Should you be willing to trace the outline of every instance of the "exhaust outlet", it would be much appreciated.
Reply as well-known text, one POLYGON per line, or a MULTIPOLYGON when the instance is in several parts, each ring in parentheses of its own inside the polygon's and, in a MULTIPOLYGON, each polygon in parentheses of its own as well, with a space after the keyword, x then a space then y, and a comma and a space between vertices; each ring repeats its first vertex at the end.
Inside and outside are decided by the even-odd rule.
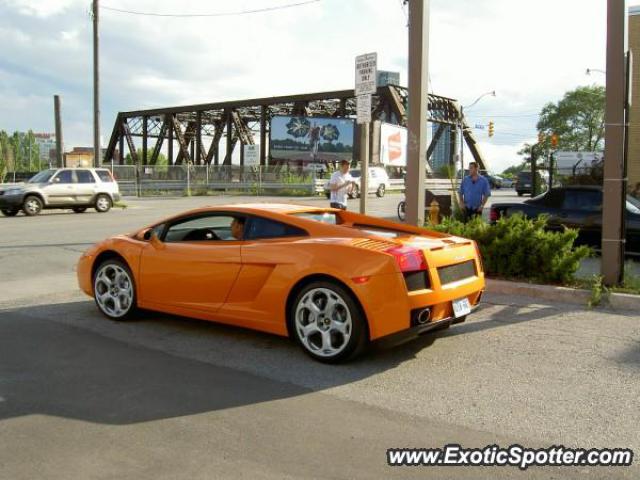
POLYGON ((430 318, 431 312, 429 308, 426 308, 419 312, 416 318, 416 322, 421 325, 422 325, 429 322, 430 318))

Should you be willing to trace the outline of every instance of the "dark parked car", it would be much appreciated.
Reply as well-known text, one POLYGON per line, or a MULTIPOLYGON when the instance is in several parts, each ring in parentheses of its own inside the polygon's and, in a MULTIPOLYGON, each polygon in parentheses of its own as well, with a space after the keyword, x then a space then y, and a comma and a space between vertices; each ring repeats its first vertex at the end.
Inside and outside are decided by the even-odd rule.
MULTIPOLYGON (((508 216, 521 211, 527 218, 534 218, 541 214, 549 215, 548 225, 551 230, 558 230, 567 227, 580 229, 577 243, 589 245, 599 249, 601 245, 603 193, 601 186, 569 186, 571 187, 554 188, 538 196, 520 203, 498 203, 491 206, 490 219, 493 223, 503 216, 508 216)), ((627 194, 625 215, 626 221, 626 252, 633 255, 640 255, 640 200, 627 194)))
MULTIPOLYGON (((530 171, 522 171, 518 173, 515 186, 516 192, 519 196, 526 194, 532 194, 532 175, 530 171)), ((545 190, 547 185, 543 177, 538 173, 536 177, 538 186, 538 191, 545 190)))

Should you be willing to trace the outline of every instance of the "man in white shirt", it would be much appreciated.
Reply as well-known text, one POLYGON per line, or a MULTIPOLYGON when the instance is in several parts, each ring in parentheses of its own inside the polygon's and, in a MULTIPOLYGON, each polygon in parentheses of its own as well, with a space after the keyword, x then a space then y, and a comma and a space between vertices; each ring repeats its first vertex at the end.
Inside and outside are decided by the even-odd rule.
POLYGON ((352 187, 356 185, 356 184, 349 172, 350 163, 347 159, 340 162, 340 168, 335 172, 332 175, 329 182, 330 196, 330 207, 345 210, 347 209, 347 196, 352 187))

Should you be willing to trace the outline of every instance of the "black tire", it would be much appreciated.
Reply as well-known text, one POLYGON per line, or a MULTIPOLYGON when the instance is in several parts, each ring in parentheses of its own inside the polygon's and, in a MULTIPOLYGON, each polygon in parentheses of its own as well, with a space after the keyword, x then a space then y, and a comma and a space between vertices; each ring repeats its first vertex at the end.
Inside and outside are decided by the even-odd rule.
POLYGON ((350 195, 349 193, 349 198, 354 199, 359 198, 360 196, 360 190, 359 186, 355 185, 351 191, 350 195))
POLYGON ((384 197, 385 193, 385 186, 384 184, 380 184, 376 192, 377 197, 381 198, 384 197))
MULTIPOLYGON (((101 262, 95 270, 92 280, 94 300, 98 309, 103 315, 111 320, 118 321, 125 321, 134 318, 138 311, 135 280, 131 271, 127 264, 118 258, 112 258, 101 262), (118 269, 128 275, 128 284, 130 287, 130 299, 124 313, 118 313, 114 309, 110 311, 108 306, 110 302, 104 302, 99 300, 99 295, 105 293, 104 286, 99 284, 99 278, 104 269, 107 276, 110 267, 117 271, 118 269)), ((111 295, 113 303, 113 295, 111 295)))
POLYGON ((112 205, 112 201, 110 196, 105 194, 100 194, 96 196, 94 208, 99 213, 106 213, 111 209, 112 205))
POLYGON ((83 213, 88 209, 85 207, 74 207, 72 208, 73 212, 78 213, 83 213))
POLYGON ((38 215, 41 211, 43 207, 43 203, 39 196, 33 195, 28 195, 24 200, 22 208, 26 216, 33 216, 38 215))
MULTIPOLYGON (((329 281, 315 281, 305 286, 297 294, 291 305, 289 316, 289 331, 295 340, 310 357, 320 362, 334 364, 344 362, 355 358, 365 350, 369 340, 369 333, 365 316, 352 294, 339 284, 329 281), (321 347, 312 348, 315 340, 311 340, 311 335, 322 334, 319 328, 307 337, 310 339, 305 341, 301 325, 296 317, 298 307, 306 294, 328 291, 341 299, 343 304, 337 307, 347 308, 351 321, 350 336, 344 344, 336 348, 337 352, 333 354, 325 352, 321 354, 315 353, 321 350, 321 347)), ((329 334, 331 349, 337 338, 345 339, 340 332, 332 330, 329 325, 328 329, 333 333, 333 337, 329 334)), ((307 325, 317 323, 314 321, 308 321, 307 325)), ((301 320, 304 315, 301 311, 301 320)), ((317 320, 322 324, 321 318, 317 320)))
POLYGON ((404 221, 406 217, 406 203, 404 200, 400 202, 399 203, 397 207, 397 213, 399 220, 404 221))
POLYGON ((15 216, 19 213, 19 209, 4 209, 0 210, 4 216, 9 217, 11 217, 15 216))

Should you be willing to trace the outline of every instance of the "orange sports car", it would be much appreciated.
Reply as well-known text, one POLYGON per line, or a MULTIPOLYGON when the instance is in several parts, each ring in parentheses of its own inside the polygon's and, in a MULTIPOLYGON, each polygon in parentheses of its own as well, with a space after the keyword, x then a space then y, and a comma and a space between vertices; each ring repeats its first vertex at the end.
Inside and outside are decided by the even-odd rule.
POLYGON ((311 357, 324 362, 338 362, 356 356, 371 341, 394 335, 414 334, 460 322, 478 305, 484 288, 484 275, 477 246, 470 240, 347 211, 281 204, 245 204, 202 208, 172 217, 128 235, 114 236, 92 247, 81 256, 77 270, 81 290, 94 297, 99 310, 110 319, 125 320, 138 309, 146 309, 236 325, 290 337, 296 340, 311 357))

